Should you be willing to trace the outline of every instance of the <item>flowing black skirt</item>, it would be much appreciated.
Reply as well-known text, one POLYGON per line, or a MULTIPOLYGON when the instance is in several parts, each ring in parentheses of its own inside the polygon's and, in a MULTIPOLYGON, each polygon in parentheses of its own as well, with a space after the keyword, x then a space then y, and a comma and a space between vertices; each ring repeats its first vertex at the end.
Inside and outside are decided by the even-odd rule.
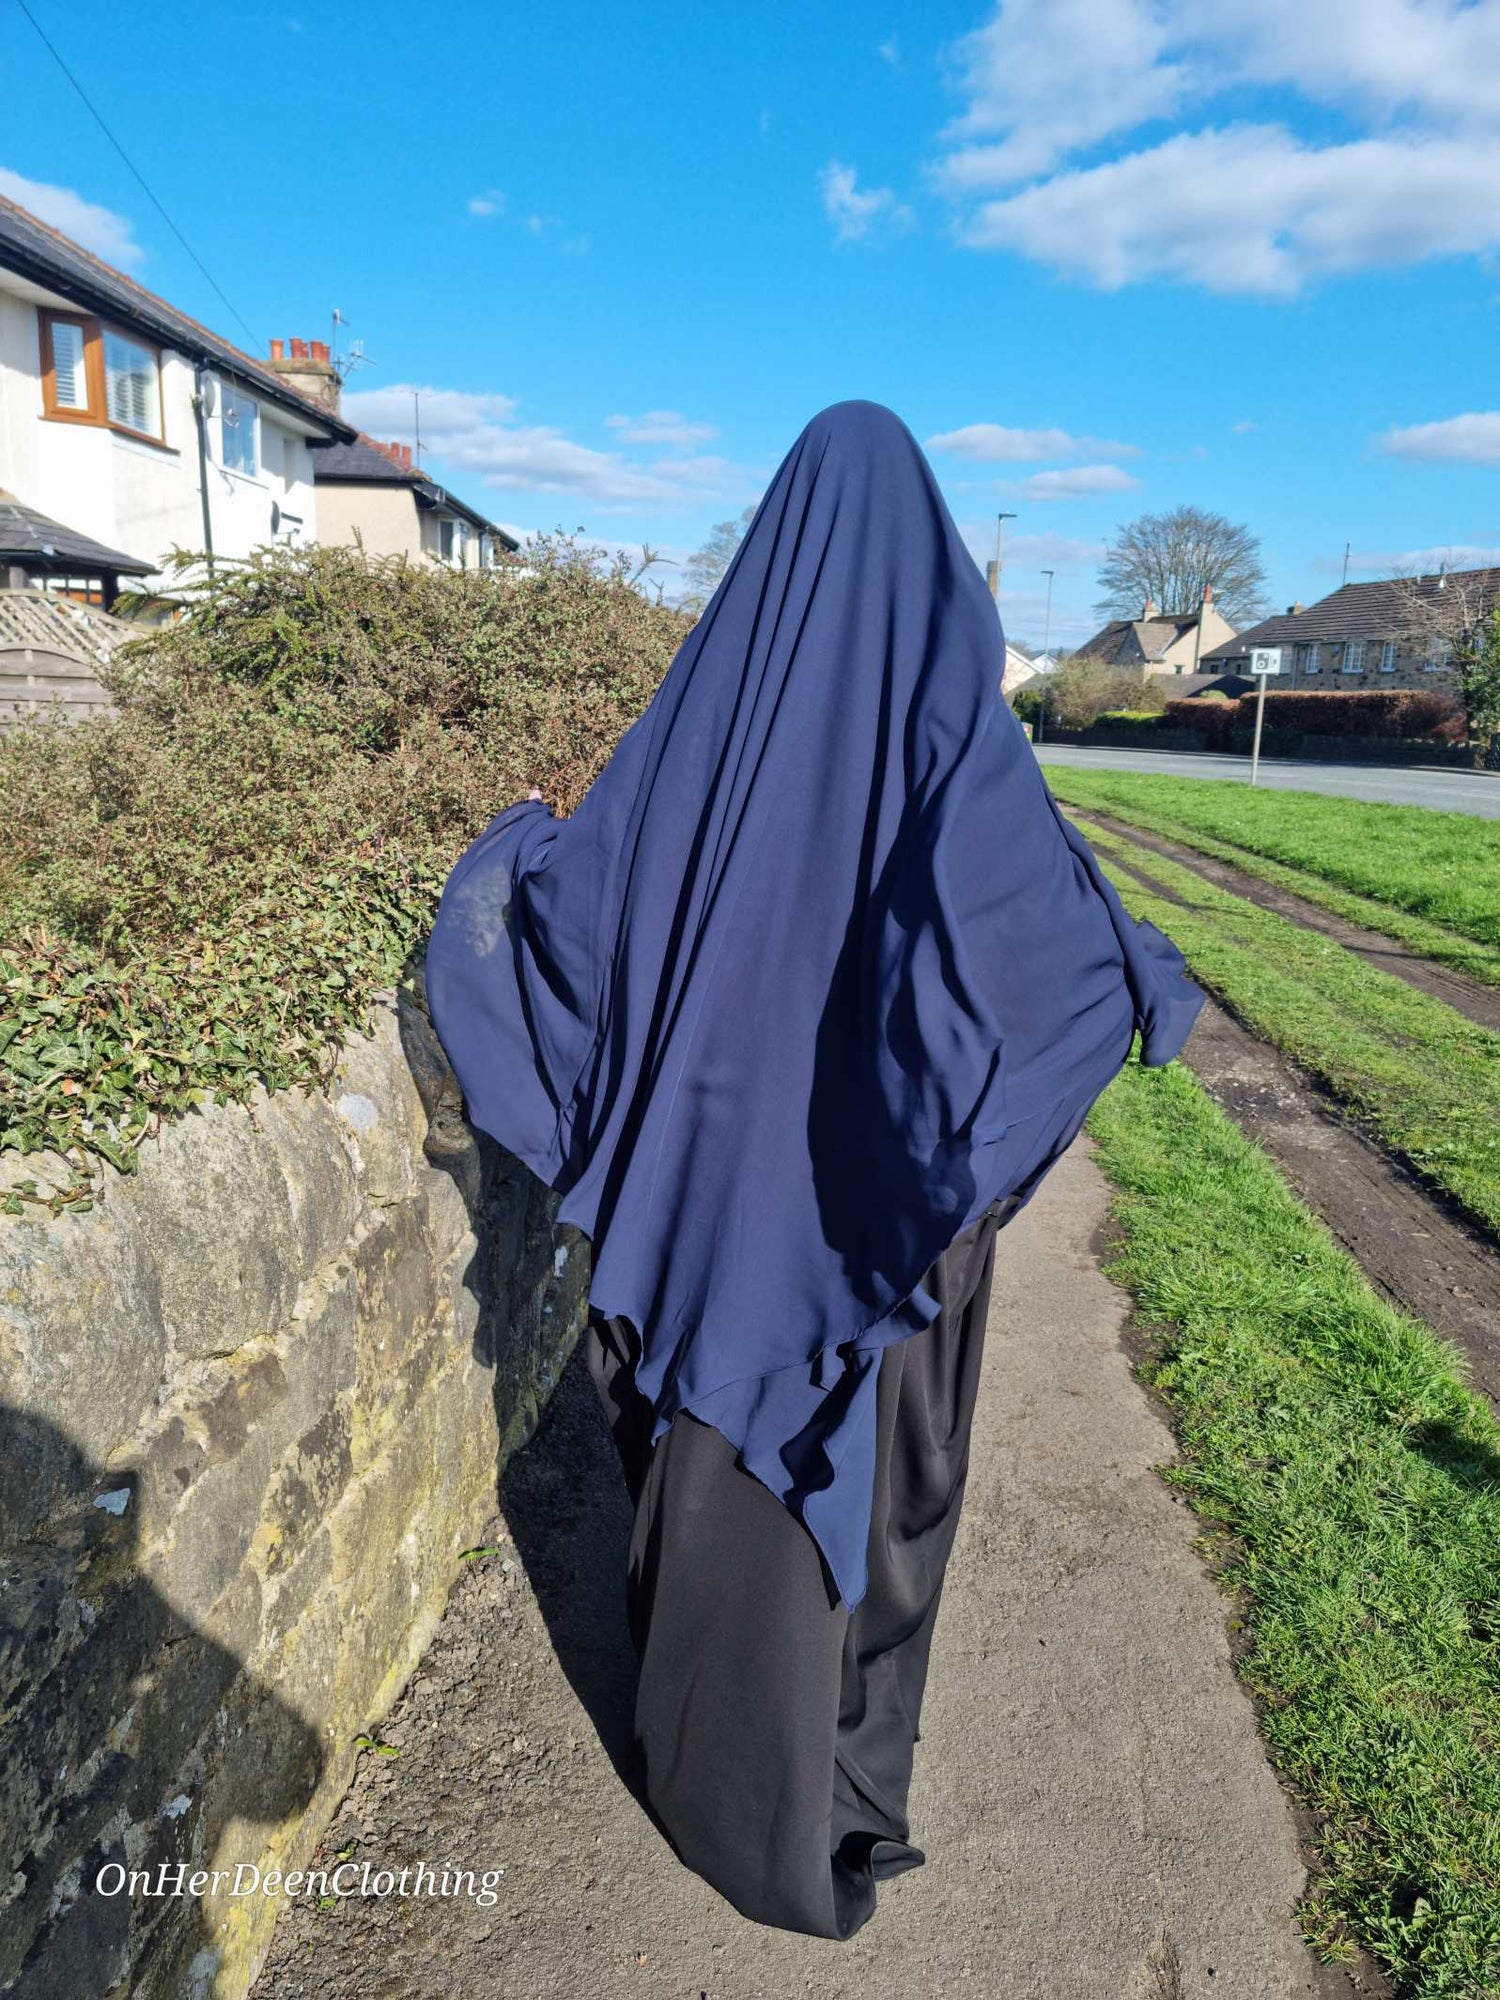
POLYGON ((641 1663, 634 1721, 648 1806, 681 1858, 750 1919, 798 1932, 847 1939, 873 1914, 878 1881, 924 1862, 908 1835, 907 1798, 933 1628, 963 1496, 997 1231, 1003 1216, 997 1206, 958 1238, 925 1279, 941 1309, 927 1330, 887 1349, 879 1360, 877 1457, 867 1593, 851 1615, 842 1605, 812 1535, 738 1462, 735 1450, 715 1429, 685 1414, 650 1448, 650 1411, 634 1386, 635 1336, 628 1322, 592 1318, 587 1335, 588 1363, 605 1405, 636 1507, 626 1582, 631 1626, 641 1663))

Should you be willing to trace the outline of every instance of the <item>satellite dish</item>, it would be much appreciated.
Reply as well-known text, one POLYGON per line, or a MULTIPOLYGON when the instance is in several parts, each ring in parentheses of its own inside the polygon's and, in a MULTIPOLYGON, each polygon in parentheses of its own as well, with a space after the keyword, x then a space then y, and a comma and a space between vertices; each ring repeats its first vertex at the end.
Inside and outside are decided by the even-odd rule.
POLYGON ((218 413, 219 405, 219 384, 217 378, 212 375, 207 375, 203 378, 202 389, 202 402, 204 414, 211 417, 218 413))

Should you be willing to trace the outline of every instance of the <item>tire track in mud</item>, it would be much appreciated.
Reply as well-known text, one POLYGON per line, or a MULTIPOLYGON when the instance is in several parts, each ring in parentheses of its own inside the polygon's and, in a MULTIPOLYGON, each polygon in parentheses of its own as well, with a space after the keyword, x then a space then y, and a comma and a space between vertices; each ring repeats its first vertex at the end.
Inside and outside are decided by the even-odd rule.
MULTIPOLYGON (((1086 831, 1091 824, 1153 854, 1172 860, 1211 884, 1332 940, 1391 975, 1445 1003, 1481 1027, 1500 1032, 1500 987, 1491 987, 1423 957, 1398 940, 1357 925, 1294 894, 1185 845, 1098 812, 1069 807, 1067 811, 1086 831)), ((1166 896, 1169 892, 1153 881, 1152 889, 1166 896)))
MULTIPOLYGON (((1297 1066, 1210 996, 1179 1058, 1238 1127, 1271 1157, 1293 1190, 1318 1214, 1381 1295, 1454 1343, 1466 1359, 1471 1385, 1500 1409, 1500 1249, 1343 1116, 1338 1101, 1323 1093, 1297 1066)), ((1182 900, 1150 875, 1148 855, 1140 863, 1111 861, 1169 903, 1182 900)), ((1135 843, 1137 830, 1097 815, 1099 825, 1135 843)), ((1225 867, 1215 884, 1241 893, 1244 879, 1225 867)), ((1169 842, 1155 850, 1179 859, 1169 842)), ((1424 989, 1446 1000, 1446 993, 1430 985, 1424 989)), ((1266 905, 1287 916, 1280 903, 1266 905)))

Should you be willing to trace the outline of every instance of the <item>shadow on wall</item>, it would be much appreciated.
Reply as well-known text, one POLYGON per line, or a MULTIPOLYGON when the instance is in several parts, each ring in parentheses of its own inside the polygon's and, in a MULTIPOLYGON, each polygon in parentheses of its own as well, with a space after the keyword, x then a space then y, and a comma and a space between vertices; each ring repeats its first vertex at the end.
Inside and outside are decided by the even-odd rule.
POLYGON ((5 1717, 0 1783, 0 1989, 28 2000, 87 2000, 119 1994, 154 2000, 206 1992, 214 1968, 196 1895, 105 1893, 123 1868, 151 1877, 210 1866, 228 1831, 237 1854, 248 1829, 276 1826, 311 1800, 323 1767, 318 1734, 216 1638, 184 1621, 136 1565, 135 1484, 98 1469, 46 1420, 0 1405, 0 1711, 5 1717), (42 1527, 28 1518, 29 1468, 56 1467, 60 1488, 76 1497, 42 1527))
MULTIPOLYGON (((534 1591, 556 1656, 622 1779, 635 1781, 632 1721, 637 1664, 626 1621, 625 1582, 632 1513, 619 1460, 576 1337, 586 1310, 590 1266, 588 1242, 576 1230, 554 1226, 559 1199, 520 1162, 467 1123, 458 1082, 444 1064, 441 1088, 428 1104, 427 1159, 451 1175, 464 1197, 477 1247, 463 1278, 472 1303, 474 1358, 492 1374, 499 1443, 496 1482, 497 1503, 534 1591), (534 1273, 549 1267, 547 1284, 538 1288, 534 1273)), ((408 965, 400 1012, 403 1045, 420 1086, 434 1036, 420 1001, 420 968, 408 965)))

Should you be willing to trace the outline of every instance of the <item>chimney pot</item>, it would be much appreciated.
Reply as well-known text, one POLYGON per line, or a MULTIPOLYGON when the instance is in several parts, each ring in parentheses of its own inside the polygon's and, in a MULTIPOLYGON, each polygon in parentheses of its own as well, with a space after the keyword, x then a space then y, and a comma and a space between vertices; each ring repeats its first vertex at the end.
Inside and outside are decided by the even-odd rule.
POLYGON ((291 342, 291 358, 304 360, 309 358, 308 344, 305 339, 293 338, 291 342))
POLYGON ((285 342, 281 339, 271 339, 270 344, 270 357, 273 362, 279 362, 285 359, 285 342))
POLYGON ((1212 601, 1212 587, 1211 582, 1205 582, 1202 594, 1202 601, 1205 606, 1209 605, 1212 601))
POLYGON ((1153 598, 1148 595, 1145 602, 1142 615, 1143 619, 1149 619, 1155 616, 1157 608, 1153 598))
POLYGON ((403 444, 399 448, 401 461, 404 469, 410 470, 412 463, 412 449, 409 445, 403 444))
POLYGON ((319 340, 311 342, 311 354, 313 359, 326 364, 330 358, 330 351, 328 342, 319 340))

